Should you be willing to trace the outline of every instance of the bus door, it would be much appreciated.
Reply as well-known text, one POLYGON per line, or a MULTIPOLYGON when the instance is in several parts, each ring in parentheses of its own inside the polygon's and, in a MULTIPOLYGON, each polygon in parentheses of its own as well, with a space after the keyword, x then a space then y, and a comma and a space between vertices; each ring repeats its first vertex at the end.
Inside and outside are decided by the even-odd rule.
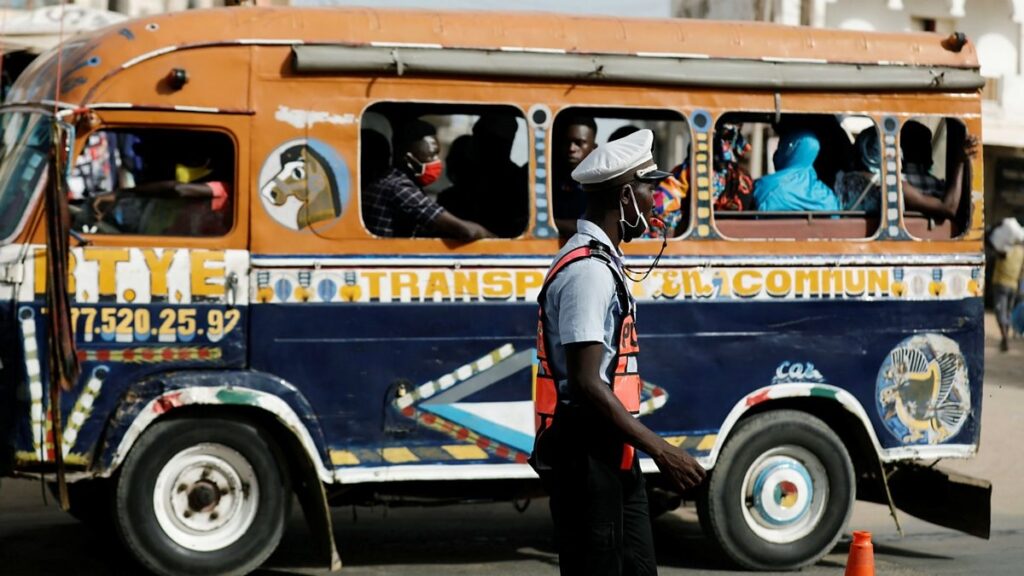
MULTIPOLYGON (((118 405, 126 388, 153 374, 172 370, 238 367, 246 365, 246 327, 248 251, 247 206, 241 197, 245 158, 237 149, 247 132, 246 118, 217 117, 218 127, 197 127, 179 115, 147 114, 145 119, 128 114, 104 115, 104 125, 80 137, 68 180, 72 235, 69 262, 69 290, 72 294, 71 318, 82 368, 79 385, 63 398, 70 416, 65 419, 64 448, 68 463, 84 463, 102 429, 104 418, 89 419, 91 413, 107 414, 118 405)), ((45 300, 45 249, 37 245, 31 253, 34 299, 19 309, 24 338, 43 338, 46 329, 39 312, 45 300)), ((27 369, 39 383, 40 366, 27 369)))

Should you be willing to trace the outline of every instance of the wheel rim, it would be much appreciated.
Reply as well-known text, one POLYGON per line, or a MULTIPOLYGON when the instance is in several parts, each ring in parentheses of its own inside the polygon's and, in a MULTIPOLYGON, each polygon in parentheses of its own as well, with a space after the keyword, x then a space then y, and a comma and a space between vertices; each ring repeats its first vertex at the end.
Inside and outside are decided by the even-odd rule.
POLYGON ((259 486, 255 471, 246 458, 232 448, 217 443, 202 443, 178 452, 164 465, 157 478, 153 495, 154 512, 158 523, 166 535, 178 545, 193 551, 206 552, 222 549, 239 540, 251 526, 258 510, 259 486))
POLYGON ((819 524, 826 508, 828 497, 828 476, 824 466, 816 455, 804 448, 792 445, 785 445, 769 450, 757 458, 748 468, 744 477, 741 493, 741 508, 748 527, 761 538, 769 542, 783 544, 794 542, 810 534, 819 524))

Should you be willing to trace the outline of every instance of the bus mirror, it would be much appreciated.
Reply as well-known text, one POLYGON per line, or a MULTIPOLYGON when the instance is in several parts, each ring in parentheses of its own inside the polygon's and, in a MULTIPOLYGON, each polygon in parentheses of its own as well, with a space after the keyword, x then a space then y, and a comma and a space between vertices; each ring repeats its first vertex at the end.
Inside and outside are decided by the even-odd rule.
POLYGON ((167 85, 173 90, 176 91, 182 89, 189 80, 188 74, 186 70, 182 68, 173 68, 166 78, 167 85))

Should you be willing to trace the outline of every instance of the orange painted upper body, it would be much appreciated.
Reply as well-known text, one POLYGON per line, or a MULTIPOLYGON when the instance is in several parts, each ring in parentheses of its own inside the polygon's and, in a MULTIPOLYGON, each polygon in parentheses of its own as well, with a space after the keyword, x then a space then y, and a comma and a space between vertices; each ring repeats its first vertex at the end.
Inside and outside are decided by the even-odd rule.
MULTIPOLYGON (((182 12, 134 20, 70 39, 32 64, 10 92, 5 105, 40 104, 95 108, 94 127, 78 126, 76 149, 81 149, 90 130, 107 126, 186 126, 228 132, 237 147, 235 225, 225 238, 180 238, 178 245, 247 248, 262 254, 554 254, 556 240, 534 238, 529 228, 520 239, 499 239, 460 243, 438 239, 375 239, 362 224, 359 207, 359 121, 368 106, 384 101, 439 102, 512 105, 525 112, 540 104, 555 114, 569 105, 666 109, 687 117, 695 110, 705 110, 714 118, 728 111, 854 113, 872 117, 953 116, 966 124, 969 133, 980 134, 981 105, 978 91, 854 92, 818 91, 783 92, 778 99, 773 89, 745 90, 471 77, 372 76, 355 74, 299 75, 292 70, 292 46, 300 44, 395 44, 490 49, 546 49, 585 54, 669 53, 685 57, 876 64, 887 66, 936 66, 977 70, 976 52, 969 42, 959 53, 944 49, 937 34, 889 34, 828 30, 748 23, 584 17, 548 14, 418 11, 359 9, 231 8, 182 12), (261 206, 259 172, 268 157, 290 139, 313 137, 331 145, 347 168, 348 200, 336 222, 315 231, 289 230, 272 219, 261 206), (302 127, 286 120, 293 110, 326 112, 344 120, 302 127), (169 87, 167 77, 174 68, 187 70, 188 80, 179 90, 169 87)), ((796 255, 980 253, 983 226, 980 193, 976 196, 970 229, 959 240, 909 241, 792 241, 685 239, 671 242, 666 255, 796 255)), ((104 237, 108 245, 166 246, 168 238, 104 237)), ((633 242, 627 253, 655 254, 661 242, 633 242)), ((981 190, 981 160, 974 162, 973 190, 981 190)), ((36 228, 34 236, 20 239, 41 242, 43 232, 36 228)), ((531 157, 531 200, 536 163, 531 157)), ((694 214, 702 207, 695 197, 694 214)))

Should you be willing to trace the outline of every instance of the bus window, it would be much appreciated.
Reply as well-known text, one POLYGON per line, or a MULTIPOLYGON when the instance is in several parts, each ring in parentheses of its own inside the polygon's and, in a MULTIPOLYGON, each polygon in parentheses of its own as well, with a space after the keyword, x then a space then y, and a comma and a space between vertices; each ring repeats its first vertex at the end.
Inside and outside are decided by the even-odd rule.
POLYGON ((525 118, 520 110, 509 106, 409 103, 386 102, 372 105, 364 115, 361 133, 361 200, 363 223, 370 232, 379 237, 467 237, 465 231, 483 228, 490 235, 507 238, 519 237, 526 229, 529 217, 528 160, 529 146, 525 118))
POLYGON ((73 229, 81 233, 168 236, 222 236, 230 230, 233 218, 232 198, 235 170, 233 141, 224 133, 175 129, 139 129, 105 129, 91 133, 73 167, 69 182, 69 201, 73 229))
POLYGON ((903 196, 904 222, 908 232, 914 237, 926 239, 949 239, 958 236, 966 229, 970 214, 971 200, 970 188, 971 184, 965 149, 966 132, 963 124, 956 120, 937 117, 917 117, 905 121, 900 130, 900 186, 903 196))
MULTIPOLYGON (((664 182, 655 190, 653 215, 665 222, 665 233, 670 237, 680 236, 689 229, 692 197, 689 193, 690 137, 689 127, 684 117, 675 111, 643 109, 596 108, 573 107, 561 110, 554 120, 549 163, 552 167, 551 196, 554 219, 563 240, 576 232, 576 220, 583 216, 587 200, 579 184, 571 178, 571 171, 596 147, 641 129, 651 129, 655 136, 653 151, 654 159, 660 169, 672 172, 673 176, 664 182)), ((662 237, 660 230, 650 229, 646 238, 662 237)))
POLYGON ((717 228, 722 235, 733 238, 794 239, 832 238, 867 238, 874 234, 879 226, 882 154, 878 144, 875 124, 870 117, 823 114, 788 114, 775 121, 774 114, 752 113, 724 114, 717 123, 713 143, 711 190, 712 207, 717 228))

